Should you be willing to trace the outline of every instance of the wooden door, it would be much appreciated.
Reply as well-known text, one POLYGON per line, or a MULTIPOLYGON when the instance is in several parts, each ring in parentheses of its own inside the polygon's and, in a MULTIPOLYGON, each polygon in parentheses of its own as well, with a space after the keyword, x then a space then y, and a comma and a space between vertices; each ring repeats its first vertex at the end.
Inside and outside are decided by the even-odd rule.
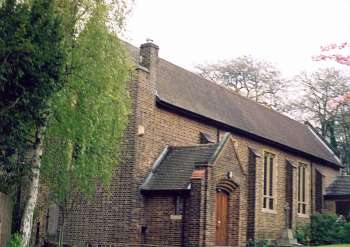
POLYGON ((227 244, 228 232, 228 205, 229 199, 228 201, 229 195, 225 191, 219 190, 221 191, 217 191, 216 198, 216 239, 215 244, 218 246, 226 246, 227 244))

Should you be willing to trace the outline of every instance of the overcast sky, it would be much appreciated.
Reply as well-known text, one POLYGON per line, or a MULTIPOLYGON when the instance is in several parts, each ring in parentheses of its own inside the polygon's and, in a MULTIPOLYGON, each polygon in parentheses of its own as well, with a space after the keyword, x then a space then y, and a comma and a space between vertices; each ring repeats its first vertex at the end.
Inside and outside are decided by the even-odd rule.
POLYGON ((322 64, 311 61, 311 56, 319 53, 321 45, 336 42, 350 41, 350 0, 345 0, 135 0, 133 12, 129 18, 125 35, 127 40, 134 45, 138 46, 150 37, 160 48, 160 56, 176 64, 191 70, 199 63, 213 62, 224 59, 234 58, 241 55, 251 55, 259 59, 263 59, 273 62, 287 76, 291 76, 301 70, 313 70, 322 64))

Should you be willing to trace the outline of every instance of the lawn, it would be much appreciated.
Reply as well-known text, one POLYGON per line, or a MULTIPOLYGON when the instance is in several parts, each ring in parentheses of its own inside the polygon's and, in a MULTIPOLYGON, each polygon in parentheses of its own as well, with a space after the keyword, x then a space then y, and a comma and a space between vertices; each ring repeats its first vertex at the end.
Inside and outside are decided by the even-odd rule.
POLYGON ((331 245, 322 245, 316 247, 350 247, 350 244, 335 244, 331 245))

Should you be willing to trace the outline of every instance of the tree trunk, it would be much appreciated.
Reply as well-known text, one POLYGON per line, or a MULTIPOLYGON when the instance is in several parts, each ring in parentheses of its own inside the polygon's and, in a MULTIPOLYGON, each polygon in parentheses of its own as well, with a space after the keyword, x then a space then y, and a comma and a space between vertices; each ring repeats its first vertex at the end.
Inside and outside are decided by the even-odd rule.
POLYGON ((33 224, 33 218, 34 212, 37 202, 38 195, 39 189, 39 180, 40 174, 41 158, 43 146, 43 139, 42 135, 44 131, 44 127, 39 127, 36 132, 34 148, 33 149, 33 155, 31 161, 32 175, 29 186, 29 192, 28 199, 24 211, 21 223, 21 229, 20 231, 22 239, 23 247, 28 247, 30 242, 33 224))
POLYGON ((336 138, 335 127, 335 121, 333 120, 332 119, 329 125, 330 142, 331 146, 335 149, 337 155, 339 155, 338 151, 338 147, 336 138))
POLYGON ((21 219, 21 201, 22 193, 21 195, 22 189, 21 183, 16 186, 16 195, 13 206, 12 223, 12 232, 18 232, 20 231, 21 219))
POLYGON ((59 234, 59 238, 58 247, 63 247, 64 235, 64 224, 62 224, 61 228, 60 226, 59 234))
POLYGON ((66 207, 67 206, 61 206, 60 208, 61 216, 60 225, 59 234, 59 238, 58 247, 63 247, 64 239, 64 229, 65 221, 66 213, 65 215, 66 207))

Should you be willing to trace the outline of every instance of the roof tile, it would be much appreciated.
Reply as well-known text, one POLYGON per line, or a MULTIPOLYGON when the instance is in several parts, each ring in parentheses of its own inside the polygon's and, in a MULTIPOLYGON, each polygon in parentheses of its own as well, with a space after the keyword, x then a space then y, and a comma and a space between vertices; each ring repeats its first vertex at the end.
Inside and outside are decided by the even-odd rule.
MULTIPOLYGON (((207 80, 194 73, 190 72, 163 59, 159 59, 159 65, 157 77, 157 92, 159 100, 187 111, 195 113, 202 116, 242 131, 265 139, 289 148, 318 158, 337 166, 342 166, 329 148, 306 126, 286 116, 259 104, 213 82, 207 80)), ((139 49, 126 43, 127 47, 135 61, 138 61, 139 55, 139 49)))
POLYGON ((350 176, 337 176, 333 182, 326 188, 325 195, 328 196, 350 196, 350 176))
POLYGON ((169 147, 167 152, 150 176, 146 181, 141 188, 141 190, 146 191, 153 191, 176 190, 187 190, 191 180, 192 175, 196 165, 207 164, 212 156, 214 155, 220 144, 204 144, 202 145, 169 147))

